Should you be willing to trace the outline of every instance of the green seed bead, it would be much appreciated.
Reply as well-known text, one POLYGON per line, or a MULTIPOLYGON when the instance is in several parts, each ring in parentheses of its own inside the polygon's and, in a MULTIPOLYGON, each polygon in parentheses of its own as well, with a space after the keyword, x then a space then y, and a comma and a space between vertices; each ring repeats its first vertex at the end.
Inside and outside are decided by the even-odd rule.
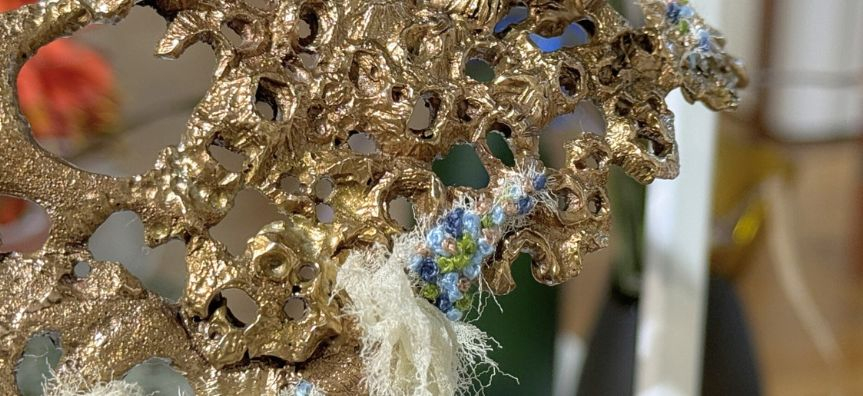
POLYGON ((442 274, 454 271, 456 269, 456 265, 455 261, 458 256, 454 256, 452 257, 438 257, 436 261, 438 265, 441 274, 442 274))
POLYGON ((456 308, 465 313, 471 309, 473 299, 471 295, 465 295, 462 299, 458 300, 455 304, 456 308))
POLYGON ((440 290, 438 286, 434 284, 427 284, 422 287, 421 292, 422 295, 425 299, 434 301, 440 294, 440 290))
POLYGON ((481 224, 483 228, 490 228, 493 226, 493 222, 490 215, 487 214, 483 216, 481 220, 481 224))
POLYGON ((465 234, 458 243, 458 247, 460 254, 464 255, 471 256, 475 253, 477 248, 477 244, 469 234, 465 234))
POLYGON ((456 256, 452 257, 452 261, 454 266, 456 270, 461 270, 465 268, 466 268, 470 261, 471 256, 465 254, 461 254, 456 256))

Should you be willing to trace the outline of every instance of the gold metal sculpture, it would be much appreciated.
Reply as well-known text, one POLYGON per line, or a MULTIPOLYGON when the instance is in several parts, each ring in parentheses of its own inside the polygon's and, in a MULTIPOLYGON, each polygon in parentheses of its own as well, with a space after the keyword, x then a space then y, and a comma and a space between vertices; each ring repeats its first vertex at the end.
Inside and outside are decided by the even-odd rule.
POLYGON ((737 89, 747 81, 737 61, 723 53, 722 37, 689 12, 685 1, 642 0, 647 25, 635 30, 603 0, 280 0, 265 11, 238 0, 149 0, 138 5, 152 7, 169 22, 156 54, 173 59, 198 40, 211 45, 218 57, 212 86, 195 110, 178 145, 163 149, 152 171, 125 179, 83 172, 41 149, 30 136, 28 125, 16 105, 16 70, 42 45, 91 23, 119 22, 136 3, 129 0, 48 0, 0 15, 0 193, 30 199, 46 209, 53 224, 47 244, 34 255, 0 255, 0 394, 15 394, 14 371, 28 337, 46 331, 58 332, 64 352, 56 373, 75 372, 92 381, 105 381, 152 357, 165 357, 189 379, 197 394, 273 394, 302 377, 332 395, 362 393, 358 330, 339 310, 346 296, 332 294, 336 269, 350 252, 377 243, 389 245, 402 228, 388 214, 391 200, 406 196, 422 215, 437 215, 458 198, 487 196, 491 190, 444 186, 431 169, 431 162, 459 143, 472 144, 494 183, 507 168, 487 147, 485 137, 492 130, 505 131, 518 166, 542 166, 538 159, 539 133, 554 117, 572 111, 581 101, 591 101, 603 111, 608 128, 604 135, 587 134, 567 144, 567 166, 548 170, 550 191, 559 199, 558 209, 538 209, 527 224, 504 236, 497 259, 482 270, 492 292, 505 293, 515 288, 509 266, 519 251, 531 251, 535 279, 553 286, 579 274, 582 256, 606 245, 610 217, 605 187, 610 165, 618 165, 640 182, 677 176, 679 163, 672 116, 663 98, 679 86, 686 98, 719 110, 735 107, 737 89), (119 210, 132 210, 144 220, 147 244, 155 247, 175 238, 185 242, 189 278, 181 300, 173 304, 149 292, 118 263, 94 261, 85 241, 108 216, 119 210), (288 219, 266 225, 236 257, 208 233, 230 210, 237 192, 253 188, 268 197, 288 219), (235 323, 219 294, 227 288, 243 289, 259 304, 258 318, 249 325, 235 323), (553 50, 541 49, 537 42, 562 35, 574 23, 588 38, 581 45, 553 50), (213 144, 245 156, 243 172, 228 172, 208 151, 213 144), (375 154, 355 153, 346 142, 355 133, 367 133, 378 145, 375 154), (476 81, 464 72, 466 62, 482 60, 495 72, 491 81, 476 81), (334 183, 333 193, 323 203, 311 187, 322 178, 334 183), (409 120, 416 108, 430 113, 429 125, 417 126, 409 120), (324 203, 335 211, 332 222, 319 221, 315 208, 324 203), (78 262, 89 263, 93 272, 84 280, 71 271, 78 262), (284 191, 280 182, 287 177, 299 179, 300 191, 284 191), (223 25, 237 32, 243 41, 234 46, 221 31, 223 25), (267 119, 254 109, 258 101, 272 106, 275 115, 267 119), (285 306, 299 303, 301 315, 292 317, 285 306))

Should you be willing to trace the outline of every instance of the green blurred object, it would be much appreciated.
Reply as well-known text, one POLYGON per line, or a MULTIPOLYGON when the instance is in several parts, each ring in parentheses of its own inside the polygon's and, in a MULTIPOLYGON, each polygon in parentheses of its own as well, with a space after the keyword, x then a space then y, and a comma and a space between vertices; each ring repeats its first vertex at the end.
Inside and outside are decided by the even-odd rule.
POLYGON ((519 382, 501 375, 496 376, 485 394, 498 396, 517 395, 521 396, 548 395, 552 393, 552 379, 555 340, 557 325, 556 317, 558 300, 558 288, 545 286, 535 281, 530 270, 532 257, 522 253, 512 266, 512 271, 518 288, 508 295, 497 297, 503 311, 502 313, 490 299, 482 316, 475 324, 497 340, 502 347, 492 352, 490 356, 498 362, 501 370, 517 378, 519 382))
POLYGON ((631 298, 638 298, 640 292, 642 268, 642 254, 646 188, 626 175, 620 168, 612 167, 609 182, 609 198, 611 202, 612 218, 612 226, 613 240, 617 242, 613 251, 613 270, 612 279, 613 285, 619 292, 631 298))
POLYGON ((446 157, 434 161, 432 165, 433 170, 445 185, 450 186, 460 186, 476 188, 483 188, 487 186, 489 182, 489 176, 473 146, 468 144, 457 144, 452 147, 446 157))

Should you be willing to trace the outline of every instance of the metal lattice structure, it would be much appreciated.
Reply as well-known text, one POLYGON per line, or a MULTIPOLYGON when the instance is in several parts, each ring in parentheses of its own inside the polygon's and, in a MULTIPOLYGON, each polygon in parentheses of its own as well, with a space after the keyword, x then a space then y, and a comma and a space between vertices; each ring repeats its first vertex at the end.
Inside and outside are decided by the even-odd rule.
POLYGON ((640 182, 675 177, 679 169, 672 116, 663 99, 674 88, 718 111, 734 107, 745 77, 737 61, 724 53, 722 38, 696 15, 681 15, 678 2, 644 0, 645 27, 634 29, 603 0, 408 0, 282 0, 266 11, 237 0, 153 0, 145 2, 169 22, 156 54, 173 59, 198 40, 211 45, 217 57, 213 83, 193 112, 179 145, 164 148, 151 171, 124 179, 80 171, 35 145, 16 103, 15 79, 20 67, 40 46, 91 23, 119 22, 136 3, 126 0, 54 0, 0 14, 0 193, 30 199, 45 208, 53 224, 47 244, 33 255, 0 255, 0 394, 15 394, 14 369, 29 336, 51 330, 60 334, 64 351, 57 375, 74 371, 91 381, 105 381, 152 357, 165 357, 188 378, 198 394, 273 394, 302 377, 331 395, 362 392, 358 329, 339 312, 345 296, 332 294, 335 273, 349 252, 378 243, 387 245, 403 230, 389 215, 388 206, 395 197, 408 197, 418 213, 432 217, 462 198, 480 199, 492 190, 444 186, 431 169, 432 161, 460 143, 472 144, 494 184, 508 167, 486 147, 486 133, 504 130, 518 167, 543 167, 539 159, 539 133, 555 117, 572 111, 582 101, 592 101, 603 113, 608 127, 604 135, 586 134, 566 145, 567 167, 547 170, 550 190, 561 201, 557 209, 539 208, 521 228, 502 237, 496 260, 482 269, 490 290, 499 294, 514 289, 509 266, 520 251, 531 251, 535 279, 553 286, 579 274, 582 256, 606 245, 610 219, 606 187, 609 166, 618 165, 640 182), (157 246, 175 238, 185 241, 189 277, 182 298, 175 304, 148 292, 119 263, 94 261, 86 240, 111 213, 123 210, 135 211, 144 221, 147 245, 157 246), (231 209, 235 195, 245 189, 258 190, 288 219, 264 226, 239 256, 232 255, 208 233, 231 209), (259 315, 252 325, 237 324, 220 297, 222 289, 241 288, 259 304, 259 315), (310 187, 325 177, 335 186, 326 202, 334 211, 333 222, 319 222, 314 209, 321 201, 310 187), (563 35, 573 23, 587 36, 583 44, 552 50, 539 47, 538 41, 563 35), (219 164, 207 149, 216 144, 245 157, 243 172, 231 172, 219 164), (354 153, 345 142, 356 132, 368 134, 377 144, 377 154, 354 153), (463 70, 470 60, 481 60, 495 72, 491 81, 475 81, 463 70), (409 121, 419 102, 431 116, 428 125, 417 128, 409 121), (283 308, 289 300, 303 302, 304 315, 291 318, 283 308), (71 271, 78 262, 89 263, 93 272, 84 280, 71 271), (300 180, 300 191, 284 191, 280 182, 287 176, 300 180), (224 24, 238 33, 243 41, 235 46, 220 31, 224 24), (265 118, 254 110, 256 101, 272 106, 275 117, 265 118))

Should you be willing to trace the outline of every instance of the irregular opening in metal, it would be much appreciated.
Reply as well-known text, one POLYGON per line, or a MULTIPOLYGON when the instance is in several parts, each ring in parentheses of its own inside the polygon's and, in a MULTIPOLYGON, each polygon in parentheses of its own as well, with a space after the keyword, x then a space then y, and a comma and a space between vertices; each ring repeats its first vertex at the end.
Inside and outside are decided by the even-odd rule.
POLYGON ((294 175, 286 174, 281 177, 279 185, 281 190, 287 193, 292 195, 296 195, 302 192, 302 186, 298 178, 294 175))
POLYGON ((182 295, 188 275, 188 271, 185 260, 185 245, 182 241, 174 239, 154 248, 147 247, 144 242, 144 226, 137 214, 130 211, 120 211, 112 214, 98 227, 88 240, 88 248, 95 260, 119 262, 128 272, 138 279, 145 288, 171 301, 178 301, 182 295))
POLYGON ((629 116, 632 112, 633 104, 630 100, 624 97, 619 97, 616 102, 614 110, 616 115, 621 117, 625 117, 629 116))
POLYGON ((671 143, 665 139, 656 131, 647 126, 643 123, 639 121, 639 129, 636 138, 636 144, 644 151, 660 159, 667 157, 671 151, 671 143))
POLYGON ((313 190, 316 197, 320 200, 327 200, 333 192, 335 187, 335 183, 333 181, 330 177, 322 177, 317 180, 313 186, 313 190))
POLYGON ((255 322, 259 314, 259 309, 257 303, 244 290, 236 288, 226 288, 220 292, 222 297, 224 298, 229 318, 237 327, 245 327, 255 322))
POLYGON ((582 76, 581 70, 577 68, 567 66, 563 66, 559 76, 559 86, 561 91, 565 96, 570 97, 578 96, 581 90, 582 76))
POLYGON ((325 224, 331 224, 334 220, 335 214, 334 210, 330 205, 323 203, 318 203, 315 208, 316 217, 319 222, 325 224))
POLYGON ((473 145, 467 144, 455 144, 450 150, 445 157, 435 160, 432 165, 433 170, 444 184, 448 186, 457 186, 468 187, 477 189, 487 187, 489 180, 489 175, 481 160, 477 154, 473 145))
POLYGON ((530 33, 529 38, 532 43, 544 53, 553 52, 568 48, 572 48, 585 45, 590 43, 596 28, 593 22, 585 19, 569 24, 560 35, 547 37, 539 33, 530 33))
POLYGON ((39 205, 27 200, 4 195, 0 195, 0 253, 6 253, 14 251, 26 254, 36 252, 44 246, 48 238, 52 224, 47 212, 39 205))
POLYGON ((601 154, 597 153, 591 153, 583 158, 576 160, 573 165, 576 169, 581 170, 589 170, 587 169, 595 170, 599 169, 605 163, 605 158, 601 154))
POLYGON ((367 155, 376 154, 378 151, 377 143, 373 137, 367 133, 363 132, 351 131, 350 135, 348 139, 348 144, 351 150, 355 153, 363 155, 367 155))
POLYGON ((58 365, 62 352, 60 335, 56 332, 44 332, 33 335, 29 338, 15 369, 15 379, 18 390, 22 396, 41 396, 44 384, 54 377, 54 370, 58 365))
POLYGON ((24 64, 17 78, 17 92, 21 110, 31 127, 32 135, 38 145, 80 169, 109 176, 126 177, 144 173, 152 168, 160 152, 169 144, 176 144, 194 106, 212 83, 212 73, 215 62, 212 50, 207 45, 191 45, 178 60, 167 62, 152 55, 153 45, 163 37, 164 29, 141 29, 141 26, 164 25, 165 19, 149 7, 133 7, 122 23, 115 25, 92 25, 76 31, 71 38, 58 39, 44 46, 24 64))
POLYGON ((237 18, 233 18, 222 23, 220 31, 226 40, 236 49, 243 47, 246 42, 246 38, 249 34, 249 29, 248 22, 237 18))
POLYGON ((597 106, 590 101, 582 101, 572 112, 555 117, 540 133, 539 150, 541 159, 548 168, 559 169, 567 166, 567 150, 566 145, 571 141, 581 138, 586 133, 601 136, 605 135, 606 124, 603 114, 597 106))
POLYGON ((486 136, 486 144, 493 156, 497 158, 505 165, 511 167, 515 166, 515 160, 514 155, 505 137, 503 132, 496 130, 491 130, 486 136))
POLYGON ((275 93, 270 90, 263 82, 258 85, 255 97, 255 112, 263 120, 275 121, 279 116, 279 111, 275 93))
POLYGON ((480 106, 475 103, 476 102, 471 99, 461 97, 457 102, 457 109, 456 107, 457 114, 460 120, 464 122, 470 122, 476 119, 481 118, 480 106))
POLYGON ((194 391, 190 383, 186 377, 172 366, 170 359, 160 358, 151 358, 137 365, 128 371, 123 377, 123 381, 139 385, 143 389, 143 394, 150 395, 195 395, 194 391))
POLYGON ((435 121, 441 105, 441 101, 437 93, 433 92, 425 92, 420 95, 416 102, 408 123, 408 128, 416 135, 421 138, 428 139, 433 137, 431 129, 435 121))
POLYGON ((605 207, 605 201, 602 196, 602 195, 598 193, 594 193, 587 201, 587 208, 591 215, 596 216, 600 215, 604 211, 605 207))
POLYGON ((248 241, 266 225, 284 219, 270 200, 257 190, 248 189, 239 192, 234 199, 234 204, 226 216, 215 226, 210 229, 210 235, 216 240, 224 244, 232 255, 237 256, 241 255, 246 249, 248 241))
POLYGON ((413 203, 407 198, 403 196, 399 196, 388 203, 388 214, 392 220, 396 222, 404 230, 412 230, 416 225, 416 221, 413 203))
POLYGON ((301 297, 297 296, 293 296, 288 298, 283 307, 283 309, 287 317, 291 321, 298 321, 303 319, 307 316, 308 310, 308 305, 305 299, 301 297))
POLYGON ((312 7, 308 5, 304 5, 300 10, 300 18, 297 24, 297 30, 298 44, 303 47, 309 47, 315 40, 317 38, 320 27, 320 22, 317 11, 312 7))
POLYGON ((405 87, 401 86, 393 86, 391 89, 391 98, 394 103, 402 102, 401 101, 405 95, 405 87))
POLYGON ((480 58, 471 58, 465 63, 464 70, 465 75, 478 82, 484 83, 488 83, 493 81, 495 77, 495 73, 493 65, 487 60, 480 58))
POLYGON ((73 271, 72 272, 74 276, 78 279, 85 279, 89 277, 92 271, 92 269, 89 263, 81 261, 76 263, 73 267, 73 271))
POLYGON ((562 212, 573 210, 577 210, 581 205, 580 199, 578 195, 573 191, 568 189, 563 190, 558 192, 557 197, 557 209, 562 212))
POLYGON ((496 37, 501 38, 505 36, 512 28, 512 27, 525 21, 529 16, 530 11, 528 7, 522 3, 516 3, 516 5, 511 6, 507 14, 497 22, 493 29, 493 33, 496 37))
POLYGON ((218 144, 214 143, 208 147, 208 151, 211 157, 221 165, 226 170, 233 173, 242 173, 245 169, 245 165, 246 159, 245 155, 241 154, 223 146, 223 141, 218 144))

